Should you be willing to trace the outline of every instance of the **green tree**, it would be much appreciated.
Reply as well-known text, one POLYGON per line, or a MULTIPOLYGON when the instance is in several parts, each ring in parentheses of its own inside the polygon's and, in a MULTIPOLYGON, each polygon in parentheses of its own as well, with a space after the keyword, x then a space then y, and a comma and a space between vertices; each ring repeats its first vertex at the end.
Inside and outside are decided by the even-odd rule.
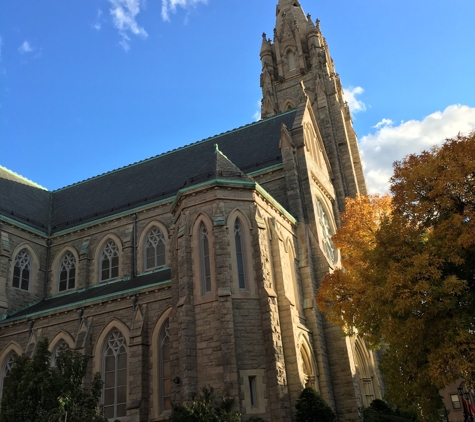
POLYGON ((22 356, 17 356, 2 395, 0 415, 0 422, 56 422, 60 421, 69 422, 106 422, 107 420, 101 415, 99 402, 101 394, 102 382, 98 373, 94 378, 90 389, 83 387, 82 382, 87 370, 88 357, 71 350, 64 350, 59 353, 55 367, 51 366, 51 354, 48 350, 48 341, 44 339, 38 343, 37 350, 32 359, 22 356))
POLYGON ((417 416, 409 414, 395 410, 388 406, 383 400, 376 399, 371 402, 369 407, 362 409, 361 414, 361 420, 364 422, 417 422, 417 416))
POLYGON ((234 400, 230 398, 223 397, 222 394, 216 391, 211 387, 204 387, 199 395, 196 396, 190 405, 173 405, 172 414, 170 420, 172 422, 237 422, 241 420, 239 412, 232 411, 234 400))
POLYGON ((469 386, 475 387, 475 133, 446 140, 443 145, 417 155, 410 155, 394 165, 394 174, 391 180, 392 203, 388 212, 378 214, 380 197, 360 197, 348 201, 349 205, 342 219, 342 227, 335 238, 335 243, 341 248, 345 270, 339 270, 326 277, 318 293, 317 301, 321 310, 326 312, 329 318, 351 335, 355 329, 373 346, 383 343, 389 346, 381 366, 387 388, 387 399, 402 409, 414 409, 423 420, 437 420, 442 403, 439 391, 458 378, 464 378, 469 386))
POLYGON ((317 391, 310 387, 306 387, 300 394, 296 404, 297 413, 296 414, 296 422, 333 422, 336 420, 336 416, 331 408, 318 393, 317 391))

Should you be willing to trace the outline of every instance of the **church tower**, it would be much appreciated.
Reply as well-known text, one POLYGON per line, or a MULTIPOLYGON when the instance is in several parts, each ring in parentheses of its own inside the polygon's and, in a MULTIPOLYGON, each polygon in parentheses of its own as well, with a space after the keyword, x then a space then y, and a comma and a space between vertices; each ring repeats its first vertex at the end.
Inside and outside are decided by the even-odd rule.
POLYGON ((279 0, 276 10, 276 23, 273 40, 267 38, 264 33, 260 55, 262 64, 261 85, 263 96, 261 114, 263 119, 297 107, 308 99, 312 106, 331 166, 333 184, 335 188, 339 210, 343 210, 345 197, 366 194, 366 188, 356 134, 352 126, 352 120, 348 104, 344 99, 343 89, 326 41, 321 32, 319 19, 313 24, 310 14, 305 14, 298 0, 279 0))

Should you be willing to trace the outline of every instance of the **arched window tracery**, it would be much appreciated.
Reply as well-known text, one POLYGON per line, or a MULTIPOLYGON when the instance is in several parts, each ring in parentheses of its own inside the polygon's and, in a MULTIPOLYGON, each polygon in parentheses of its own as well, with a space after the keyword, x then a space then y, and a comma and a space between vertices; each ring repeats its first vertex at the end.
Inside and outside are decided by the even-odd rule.
POLYGON ((336 254, 334 245, 332 240, 333 232, 327 214, 326 214, 320 201, 317 199, 316 201, 319 224, 321 228, 323 249, 325 255, 331 263, 335 263, 336 259, 336 254))
POLYGON ((27 249, 25 248, 20 250, 16 256, 14 265, 12 285, 16 288, 27 291, 29 290, 31 275, 32 264, 30 256, 27 249))
POLYGON ((170 356, 170 346, 169 323, 169 318, 164 323, 159 335, 159 372, 158 376, 159 380, 159 403, 160 413, 171 410, 171 379, 170 356))
POLYGON ((103 355, 103 378, 104 382, 103 393, 104 416, 108 419, 126 416, 127 384, 127 347, 125 339, 121 332, 117 329, 113 329, 106 340, 103 355))
POLYGON ((104 246, 102 250, 101 257, 101 271, 100 280, 103 281, 111 280, 118 277, 119 273, 119 253, 118 248, 116 244, 113 240, 109 240, 104 246))
POLYGON ((147 270, 163 266, 165 265, 165 240, 164 236, 162 232, 159 228, 155 227, 150 230, 146 238, 144 248, 144 255, 145 269, 147 270))
POLYGON ((74 256, 71 252, 67 252, 63 257, 60 264, 59 273, 59 285, 58 289, 60 292, 72 289, 76 288, 75 287, 76 260, 74 256))
POLYGON ((2 367, 0 375, 0 399, 1 399, 3 391, 8 385, 9 379, 9 375, 13 367, 15 362, 15 357, 18 355, 14 352, 11 352, 6 359, 5 362, 2 367))
POLYGON ((56 366, 56 361, 58 357, 61 352, 70 348, 68 343, 64 340, 60 340, 54 349, 51 356, 51 366, 56 366))

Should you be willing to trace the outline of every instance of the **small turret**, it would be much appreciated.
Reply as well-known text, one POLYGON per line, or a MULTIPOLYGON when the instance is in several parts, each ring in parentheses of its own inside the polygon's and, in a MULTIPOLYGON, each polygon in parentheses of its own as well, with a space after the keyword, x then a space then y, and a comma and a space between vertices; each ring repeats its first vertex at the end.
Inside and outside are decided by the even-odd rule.
POLYGON ((263 38, 260 52, 260 56, 262 64, 262 68, 264 69, 269 66, 273 65, 271 41, 266 38, 266 34, 264 32, 262 35, 263 38))

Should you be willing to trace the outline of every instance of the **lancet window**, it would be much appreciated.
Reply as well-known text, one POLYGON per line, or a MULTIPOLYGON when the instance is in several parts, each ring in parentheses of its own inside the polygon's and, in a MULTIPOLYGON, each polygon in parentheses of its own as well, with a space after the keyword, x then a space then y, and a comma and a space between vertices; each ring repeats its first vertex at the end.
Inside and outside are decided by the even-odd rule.
POLYGON ((118 277, 119 271, 119 254, 117 245, 114 241, 110 240, 105 245, 102 251, 101 258, 101 281, 105 281, 113 279, 118 277))
POLYGON ((238 277, 239 289, 244 290, 247 288, 246 271, 245 265, 244 250, 243 236, 242 225, 239 219, 236 219, 234 225, 234 235, 236 255, 237 269, 238 277))
POLYGON ((159 403, 160 413, 171 409, 171 379, 170 356, 170 347, 169 324, 169 320, 167 319, 164 324, 160 333, 159 340, 159 366, 158 364, 159 372, 159 403))
POLYGON ((331 227, 329 221, 327 214, 326 214, 320 201, 317 199, 316 201, 319 224, 321 228, 323 249, 325 255, 331 263, 335 263, 335 248, 332 240, 333 232, 331 227))
POLYGON ((63 256, 60 264, 59 279, 59 292, 64 291, 75 288, 75 282, 76 262, 75 258, 72 253, 68 252, 63 256))
POLYGON ((295 69, 296 67, 296 62, 295 55, 293 51, 289 51, 287 54, 287 60, 289 71, 291 71, 295 69))
POLYGON ((15 259, 12 283, 13 287, 23 290, 29 291, 29 289, 31 274, 32 264, 30 256, 26 248, 20 251, 17 255, 15 259))
POLYGON ((200 242, 200 264, 202 294, 206 294, 211 292, 211 278, 210 257, 210 253, 208 231, 204 223, 201 223, 199 230, 200 242))
POLYGON ((153 228, 148 234, 145 243, 144 252, 145 250, 145 269, 147 270, 159 267, 165 265, 165 240, 163 234, 161 230, 157 228, 153 228))
POLYGON ((60 353, 65 350, 69 349, 69 346, 67 342, 63 340, 60 340, 53 351, 51 357, 51 366, 56 366, 56 361, 60 353))
POLYGON ((2 393, 4 388, 8 386, 9 378, 10 373, 14 365, 15 356, 17 356, 15 352, 11 352, 8 356, 2 368, 0 376, 0 398, 1 400, 2 393))
POLYGON ((109 335, 106 341, 103 356, 103 373, 104 387, 103 394, 104 416, 108 419, 117 418, 126 416, 127 384, 127 351, 125 338, 119 330, 114 329, 109 335))

